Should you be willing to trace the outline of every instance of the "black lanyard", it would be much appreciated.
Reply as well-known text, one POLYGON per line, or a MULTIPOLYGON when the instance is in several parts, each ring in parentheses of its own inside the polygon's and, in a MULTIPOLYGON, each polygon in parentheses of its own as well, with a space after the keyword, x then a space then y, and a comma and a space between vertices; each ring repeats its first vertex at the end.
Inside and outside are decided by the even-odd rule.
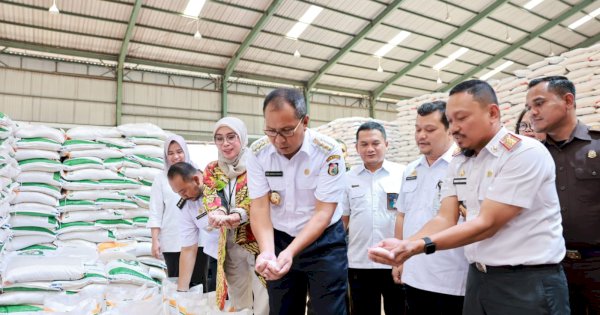
POLYGON ((227 203, 224 207, 228 210, 228 214, 230 212, 232 203, 230 202, 233 200, 235 200, 235 191, 237 179, 237 177, 233 178, 235 179, 230 179, 229 184, 229 188, 227 188, 227 194, 224 194, 226 198, 225 198, 227 203))

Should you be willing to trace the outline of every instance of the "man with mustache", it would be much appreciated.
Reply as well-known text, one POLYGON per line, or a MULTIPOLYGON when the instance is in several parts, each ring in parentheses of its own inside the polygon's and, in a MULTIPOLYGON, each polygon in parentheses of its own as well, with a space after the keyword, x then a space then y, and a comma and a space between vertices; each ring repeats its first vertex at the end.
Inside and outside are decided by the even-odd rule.
POLYGON ((556 164, 556 184, 562 212, 564 233, 567 249, 567 254, 563 262, 568 282, 572 314, 600 314, 600 156, 600 130, 591 129, 576 118, 575 85, 564 76, 551 76, 532 80, 529 84, 526 105, 531 115, 535 132, 548 133, 545 143, 556 164))
POLYGON ((555 179, 554 164, 549 153, 539 141, 526 137, 518 137, 501 126, 498 102, 494 91, 490 85, 481 80, 471 80, 460 83, 450 91, 446 113, 455 142, 462 149, 450 163, 447 175, 442 184, 440 210, 438 215, 427 223, 421 230, 406 240, 387 239, 368 251, 370 258, 378 262, 394 265, 399 265, 412 256, 423 253, 432 254, 438 250, 443 250, 464 246, 465 255, 470 264, 468 274, 463 314, 541 314, 570 314, 566 279, 560 262, 565 254, 558 197, 554 183, 555 179), (462 212, 466 213, 466 222, 456 225, 462 212))

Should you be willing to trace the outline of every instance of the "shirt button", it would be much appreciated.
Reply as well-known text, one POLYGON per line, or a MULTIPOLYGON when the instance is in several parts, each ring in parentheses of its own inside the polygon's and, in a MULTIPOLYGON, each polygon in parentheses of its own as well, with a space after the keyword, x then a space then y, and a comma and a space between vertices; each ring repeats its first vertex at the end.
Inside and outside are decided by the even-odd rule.
POLYGON ((564 206, 561 210, 561 212, 566 212, 567 210, 566 206, 565 208, 564 206))
POLYGON ((562 167, 561 165, 559 168, 559 171, 563 171, 564 169, 563 165, 562 167))
POLYGON ((560 186, 560 190, 563 191, 567 188, 563 185, 564 186, 560 186))
POLYGON ((597 172, 596 171, 592 171, 591 175, 592 174, 594 176, 598 175, 597 174, 597 172))

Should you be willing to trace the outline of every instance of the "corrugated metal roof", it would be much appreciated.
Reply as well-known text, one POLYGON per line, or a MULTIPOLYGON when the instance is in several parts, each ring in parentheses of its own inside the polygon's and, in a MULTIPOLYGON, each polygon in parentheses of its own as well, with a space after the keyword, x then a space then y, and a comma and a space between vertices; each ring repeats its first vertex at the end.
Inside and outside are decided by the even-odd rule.
MULTIPOLYGON (((402 97, 413 96, 443 88, 446 84, 484 63, 584 0, 546 0, 530 12, 522 7, 528 0, 512 0, 501 4, 489 14, 450 41, 439 47, 439 43, 455 33, 497 1, 404 0, 350 48, 349 43, 381 13, 392 0, 282 0, 281 4, 242 55, 232 75, 256 74, 267 80, 307 81, 316 78, 316 84, 361 90, 368 95, 386 83, 385 93, 402 97), (321 6, 323 10, 296 40, 285 38, 286 34, 311 5, 321 6), (402 30, 413 33, 381 59, 382 72, 376 72, 380 61, 372 54, 402 30), (463 46, 471 50, 438 73, 444 84, 436 84, 438 72, 430 67, 463 46), (314 75, 337 54, 341 55, 318 78, 314 75), (400 71, 407 72, 393 81, 387 82, 400 71), (414 62, 424 54, 429 54, 420 63, 414 62), (300 59, 292 56, 297 49, 301 54, 300 59)), ((223 71, 244 42, 273 0, 207 0, 198 20, 183 17, 181 13, 189 0, 144 0, 133 31, 126 57, 140 59, 144 62, 202 67, 223 71), (199 40, 192 37, 198 28, 203 37, 199 40)), ((57 1, 61 14, 51 16, 48 12, 50 1, 26 0, 0 0, 0 46, 46 51, 58 48, 76 55, 83 51, 118 56, 135 0, 111 0, 57 1)), ((594 2, 543 33, 540 37, 529 39, 519 48, 503 57, 517 63, 493 78, 502 78, 507 72, 541 60, 552 53, 559 54, 600 33, 599 17, 574 30, 567 29, 569 24, 600 6, 600 2, 594 2)), ((503 62, 499 59, 487 69, 479 69, 478 76, 503 62)))

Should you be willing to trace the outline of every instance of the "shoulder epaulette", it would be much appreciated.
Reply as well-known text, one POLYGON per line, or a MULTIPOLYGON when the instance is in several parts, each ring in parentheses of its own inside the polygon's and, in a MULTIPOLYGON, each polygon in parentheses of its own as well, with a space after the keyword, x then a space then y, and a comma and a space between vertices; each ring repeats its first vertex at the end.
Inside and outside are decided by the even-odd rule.
POLYGON ((326 139, 317 135, 317 136, 314 137, 313 141, 314 145, 315 143, 319 149, 321 149, 324 153, 328 153, 332 151, 335 145, 326 139))
POLYGON ((251 151, 256 155, 270 143, 269 138, 265 136, 255 141, 250 147, 251 151))
POLYGON ((512 149, 518 145, 518 144, 522 139, 519 137, 511 133, 507 133, 500 141, 500 143, 507 151, 511 151, 512 149))
POLYGON ((456 147, 454 151, 453 152, 452 156, 455 157, 461 154, 462 153, 462 149, 460 147, 456 147))

